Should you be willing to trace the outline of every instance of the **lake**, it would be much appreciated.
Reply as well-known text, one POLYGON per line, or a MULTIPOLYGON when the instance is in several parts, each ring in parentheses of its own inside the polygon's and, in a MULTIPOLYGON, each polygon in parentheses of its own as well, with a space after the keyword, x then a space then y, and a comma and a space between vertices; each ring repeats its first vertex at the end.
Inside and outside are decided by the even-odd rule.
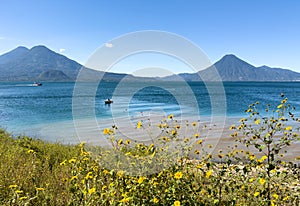
POLYGON ((36 87, 29 83, 20 82, 18 83, 0 83, 0 126, 10 132, 16 135, 21 134, 25 134, 53 141, 73 142, 68 139, 61 140, 67 136, 75 137, 73 121, 74 117, 83 123, 86 122, 85 129, 86 134, 88 135, 89 130, 98 130, 91 126, 94 119, 108 123, 98 128, 105 127, 112 123, 118 123, 116 120, 124 118, 155 114, 159 114, 166 115, 173 114, 177 117, 188 117, 209 118, 213 116, 232 118, 238 118, 246 116, 244 112, 247 108, 249 104, 259 101, 262 109, 268 103, 275 105, 279 104, 281 99, 280 94, 284 93, 292 105, 296 107, 296 115, 300 115, 300 82, 233 82, 215 83, 189 82, 191 83, 173 82, 129 82, 125 83, 107 82, 101 82, 101 84, 87 83, 43 83, 43 86, 36 87), (110 105, 105 105, 104 100, 111 97, 114 103, 110 105), (73 101, 76 96, 77 100, 73 101))

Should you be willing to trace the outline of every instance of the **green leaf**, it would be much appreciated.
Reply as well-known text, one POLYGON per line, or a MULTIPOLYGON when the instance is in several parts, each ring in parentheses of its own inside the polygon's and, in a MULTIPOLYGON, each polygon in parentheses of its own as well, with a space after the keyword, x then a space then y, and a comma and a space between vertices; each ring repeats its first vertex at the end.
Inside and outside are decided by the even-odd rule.
POLYGON ((262 150, 266 148, 266 145, 262 145, 258 148, 262 150))

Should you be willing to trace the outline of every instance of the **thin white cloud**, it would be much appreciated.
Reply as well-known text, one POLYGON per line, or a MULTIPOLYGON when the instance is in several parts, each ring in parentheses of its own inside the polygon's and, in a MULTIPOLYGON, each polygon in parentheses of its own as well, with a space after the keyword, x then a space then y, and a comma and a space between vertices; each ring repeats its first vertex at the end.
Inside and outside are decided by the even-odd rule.
POLYGON ((64 48, 60 48, 59 51, 61 53, 65 52, 66 50, 64 48))
POLYGON ((105 43, 105 47, 112 48, 113 46, 113 44, 111 43, 105 43))
POLYGON ((5 38, 6 37, 0 36, 0 40, 4 40, 5 38))

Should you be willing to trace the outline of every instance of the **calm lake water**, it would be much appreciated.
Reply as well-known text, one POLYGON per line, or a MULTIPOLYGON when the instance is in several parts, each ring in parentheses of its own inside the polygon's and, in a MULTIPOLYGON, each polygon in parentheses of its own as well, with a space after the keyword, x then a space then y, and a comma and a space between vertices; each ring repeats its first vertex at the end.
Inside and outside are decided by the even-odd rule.
POLYGON ((79 96, 83 99, 76 106, 76 115, 83 119, 97 118, 102 120, 132 115, 141 114, 154 111, 159 113, 168 114, 191 116, 199 115, 204 117, 208 117, 214 115, 218 116, 237 117, 245 116, 244 110, 252 103, 258 101, 264 106, 268 103, 272 105, 277 105, 281 99, 280 94, 284 93, 292 105, 296 107, 296 113, 300 115, 300 82, 290 82, 286 83, 276 82, 226 82, 221 85, 216 83, 212 83, 208 85, 198 82, 193 82, 185 85, 177 82, 146 83, 142 82, 136 83, 128 83, 121 85, 117 83, 107 82, 103 82, 96 88, 95 93, 89 91, 90 88, 94 88, 95 84, 83 83, 77 83, 76 87, 84 88, 79 95, 74 90, 75 83, 43 83, 43 86, 37 87, 32 86, 31 83, 0 83, 0 126, 5 129, 16 134, 40 135, 39 131, 46 125, 57 124, 68 122, 72 122, 73 117, 72 108, 73 96, 79 96), (105 105, 104 102, 106 98, 112 98, 114 102, 111 106, 105 105), (94 108, 87 108, 91 105, 94 108))

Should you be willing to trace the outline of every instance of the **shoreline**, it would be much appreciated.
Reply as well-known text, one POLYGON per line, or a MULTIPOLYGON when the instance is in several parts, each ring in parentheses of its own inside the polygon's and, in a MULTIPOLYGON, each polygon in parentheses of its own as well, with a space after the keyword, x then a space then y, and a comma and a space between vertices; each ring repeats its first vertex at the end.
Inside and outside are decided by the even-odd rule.
MULTIPOLYGON (((28 135, 48 142, 55 142, 63 144, 78 144, 84 141, 89 145, 105 147, 110 147, 111 144, 107 137, 102 133, 105 128, 110 128, 115 124, 118 128, 118 129, 115 135, 116 139, 129 139, 133 141, 145 143, 150 142, 161 134, 161 130, 157 125, 161 123, 162 120, 167 118, 165 115, 157 113, 142 113, 144 114, 134 116, 111 119, 82 119, 74 121, 71 120, 48 124, 44 124, 36 125, 31 128, 31 131, 35 131, 34 135, 30 134, 28 135), (137 121, 141 121, 142 125, 141 129, 136 129, 137 121)), ((237 124, 240 118, 236 117, 223 117, 219 116, 209 117, 201 117, 191 116, 187 119, 180 119, 175 117, 172 123, 174 125, 180 125, 178 132, 178 137, 192 137, 195 133, 199 133, 201 139, 205 140, 203 145, 208 152, 217 155, 219 150, 225 151, 237 144, 237 149, 246 151, 249 150, 255 154, 260 155, 262 154, 250 148, 246 148, 243 144, 235 141, 236 138, 229 136, 234 132, 229 130, 229 127, 233 124, 237 124), (197 128, 191 126, 192 122, 197 122, 197 128), (207 147, 212 144, 212 148, 207 147), (188 122, 189 126, 185 127, 188 122)), ((295 157, 300 157, 299 142, 297 142, 288 147, 283 159, 295 161, 295 157)), ((25 135, 29 134, 23 133, 25 135)))

